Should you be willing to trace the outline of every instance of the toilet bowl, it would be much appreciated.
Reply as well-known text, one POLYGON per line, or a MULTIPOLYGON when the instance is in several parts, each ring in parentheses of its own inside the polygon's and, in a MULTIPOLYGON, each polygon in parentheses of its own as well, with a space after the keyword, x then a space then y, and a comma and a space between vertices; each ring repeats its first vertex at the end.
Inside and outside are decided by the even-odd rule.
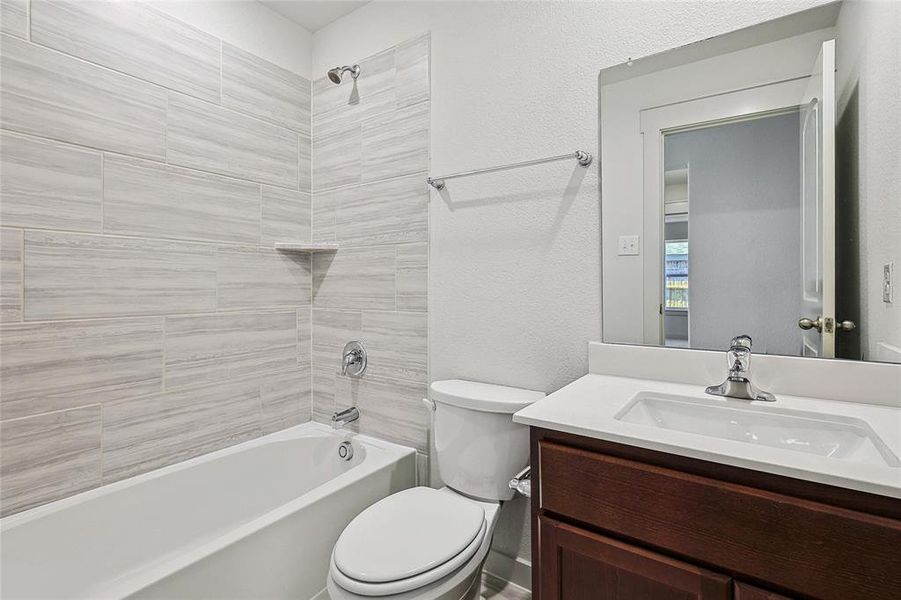
POLYGON ((392 600, 475 600, 479 596, 482 567, 489 551, 501 503, 514 497, 507 483, 528 464, 528 428, 514 423, 512 414, 544 396, 541 392, 459 380, 435 381, 430 387, 435 458, 447 488, 415 487, 386 497, 360 513, 344 530, 333 548, 326 586, 331 600, 358 600, 377 598, 392 600))
POLYGON ((391 600, 474 600, 479 596, 482 566, 488 554, 501 503, 473 500, 446 488, 438 490, 426 487, 416 487, 392 495, 367 508, 347 527, 332 552, 327 588, 331 600, 358 600, 387 597, 391 600))

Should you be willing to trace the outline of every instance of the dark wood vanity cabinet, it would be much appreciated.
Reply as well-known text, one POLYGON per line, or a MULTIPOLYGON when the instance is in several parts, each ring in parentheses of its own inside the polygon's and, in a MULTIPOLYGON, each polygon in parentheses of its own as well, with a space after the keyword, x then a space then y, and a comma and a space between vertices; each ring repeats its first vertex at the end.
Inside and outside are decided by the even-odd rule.
POLYGON ((538 600, 901 600, 901 501, 889 498, 541 429, 532 429, 533 596, 538 600))
POLYGON ((539 519, 539 529, 542 576, 540 597, 544 600, 556 600, 565 598, 569 600, 727 600, 731 598, 731 578, 564 523, 543 515, 539 519))

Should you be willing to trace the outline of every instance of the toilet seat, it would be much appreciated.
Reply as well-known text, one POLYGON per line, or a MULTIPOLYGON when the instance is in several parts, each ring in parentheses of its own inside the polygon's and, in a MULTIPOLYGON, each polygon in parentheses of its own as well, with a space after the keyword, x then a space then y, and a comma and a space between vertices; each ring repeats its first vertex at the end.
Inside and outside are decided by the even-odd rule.
POLYGON ((399 594, 426 586, 447 576, 463 566, 476 554, 483 542, 488 528, 485 512, 480 505, 452 492, 423 487, 405 490, 381 500, 358 515, 345 529, 335 546, 331 556, 330 573, 333 582, 349 592, 364 596, 381 596, 399 594))

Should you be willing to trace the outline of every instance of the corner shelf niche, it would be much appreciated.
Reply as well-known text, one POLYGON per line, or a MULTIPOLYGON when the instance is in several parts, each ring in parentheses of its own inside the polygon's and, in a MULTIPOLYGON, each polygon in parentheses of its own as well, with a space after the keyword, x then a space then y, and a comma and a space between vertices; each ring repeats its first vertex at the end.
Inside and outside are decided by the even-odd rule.
POLYGON ((274 245, 275 250, 283 252, 311 253, 328 252, 336 252, 339 248, 338 243, 334 242, 276 242, 274 245))

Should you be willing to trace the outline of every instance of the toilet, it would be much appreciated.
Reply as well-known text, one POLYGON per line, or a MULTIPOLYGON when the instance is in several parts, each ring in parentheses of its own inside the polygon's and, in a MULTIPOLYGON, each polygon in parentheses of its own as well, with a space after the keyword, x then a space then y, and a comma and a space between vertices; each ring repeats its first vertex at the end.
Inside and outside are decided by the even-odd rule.
POLYGON ((432 423, 435 457, 445 488, 414 487, 388 496, 363 511, 347 525, 333 548, 327 585, 328 596, 333 600, 357 600, 377 597, 392 600, 473 600, 479 597, 482 568, 490 547, 501 503, 514 495, 507 482, 529 463, 529 428, 512 422, 512 414, 543 397, 545 393, 496 385, 459 380, 446 380, 431 383, 429 404, 433 412, 432 423))

